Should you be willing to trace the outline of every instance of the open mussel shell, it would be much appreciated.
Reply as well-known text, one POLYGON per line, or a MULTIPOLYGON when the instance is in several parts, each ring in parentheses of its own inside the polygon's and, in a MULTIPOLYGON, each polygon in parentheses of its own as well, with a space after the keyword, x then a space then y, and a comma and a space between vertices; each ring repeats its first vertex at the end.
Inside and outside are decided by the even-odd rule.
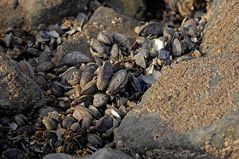
POLYGON ((112 65, 110 62, 111 61, 106 61, 102 63, 104 64, 100 67, 99 72, 97 76, 97 80, 96 84, 98 89, 100 90, 104 90, 108 85, 113 74, 113 70, 112 65))
POLYGON ((127 70, 123 69, 115 73, 110 82, 108 86, 107 92, 105 93, 112 95, 117 93, 118 92, 123 88, 124 88, 127 82, 128 78, 127 70))

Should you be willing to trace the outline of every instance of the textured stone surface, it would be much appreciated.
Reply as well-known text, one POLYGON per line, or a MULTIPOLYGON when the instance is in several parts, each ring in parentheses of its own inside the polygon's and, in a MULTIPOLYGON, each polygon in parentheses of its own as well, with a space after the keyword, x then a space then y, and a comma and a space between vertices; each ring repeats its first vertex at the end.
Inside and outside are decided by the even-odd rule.
POLYGON ((15 8, 13 3, 17 1, 13 0, 1 0, 0 3, 0 30, 12 26, 22 26, 22 25, 28 28, 36 28, 39 24, 44 23, 46 24, 58 22, 60 19, 66 16, 70 16, 75 15, 84 9, 84 8, 89 1, 90 0, 20 0, 18 5, 15 8))
POLYGON ((104 148, 102 149, 101 149, 97 151, 89 157, 86 159, 132 159, 131 157, 123 152, 118 150, 114 150, 109 148, 104 148))
POLYGON ((49 154, 43 157, 43 159, 83 159, 81 157, 77 157, 62 153, 52 153, 54 154, 49 154))
POLYGON ((127 0, 105 0, 105 3, 111 7, 115 9, 115 10, 130 16, 134 17, 138 19, 142 18, 144 12, 146 8, 145 9, 145 5, 144 0, 129 0, 131 1, 127 0))
POLYGON ((133 153, 138 152, 152 158, 158 156, 162 158, 238 158, 239 150, 239 79, 239 71, 238 22, 236 21, 239 9, 239 4, 236 0, 230 1, 221 1, 214 1, 212 15, 219 17, 219 19, 211 17, 205 31, 203 47, 206 53, 208 53, 205 57, 187 62, 183 62, 175 65, 171 68, 164 68, 158 82, 151 87, 143 97, 141 103, 130 112, 123 120, 120 126, 115 132, 115 141, 118 148, 127 150, 133 153))
POLYGON ((57 55, 55 56, 53 61, 57 64, 62 61, 63 56, 68 53, 74 51, 81 51, 87 53, 89 53, 89 45, 88 41, 92 38, 96 38, 99 32, 104 30, 105 31, 113 33, 119 33, 127 35, 127 37, 131 39, 132 41, 136 36, 135 32, 134 34, 134 29, 137 24, 137 21, 129 16, 123 15, 117 12, 112 9, 105 7, 99 7, 92 16, 91 18, 81 33, 78 33, 65 42, 58 48, 57 55))
POLYGON ((41 99, 42 95, 40 88, 37 85, 33 80, 19 69, 16 62, 12 60, 4 55, 0 54, 0 107, 0 112, 9 113, 18 113, 28 108, 29 108, 35 104, 41 99))
POLYGON ((238 54, 239 50, 238 43, 239 45, 239 2, 236 0, 218 0, 213 2, 212 8, 212 12, 210 12, 208 22, 206 26, 204 38, 204 41, 202 47, 205 53, 208 53, 209 57, 211 55, 224 53, 231 54, 238 54))

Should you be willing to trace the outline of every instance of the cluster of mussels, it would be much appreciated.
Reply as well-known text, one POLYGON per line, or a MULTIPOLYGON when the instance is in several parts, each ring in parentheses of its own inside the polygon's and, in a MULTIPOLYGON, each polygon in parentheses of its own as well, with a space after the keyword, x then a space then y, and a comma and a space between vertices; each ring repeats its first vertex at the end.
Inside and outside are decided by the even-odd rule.
POLYGON ((111 146, 113 138, 113 131, 120 123, 129 110, 133 108, 147 89, 159 78, 161 68, 165 65, 170 65, 182 61, 200 57, 202 55, 199 48, 202 38, 202 32, 206 22, 206 17, 202 14, 197 13, 193 18, 185 18, 180 27, 176 28, 172 24, 164 25, 158 22, 152 22, 144 23, 136 27, 135 31, 138 36, 133 43, 125 35, 118 33, 112 33, 104 31, 100 32, 97 37, 90 40, 90 50, 91 54, 86 54, 79 51, 70 52, 64 56, 61 65, 55 65, 52 61, 53 56, 52 51, 66 39, 73 34, 80 31, 82 26, 71 29, 57 26, 41 29, 37 35, 35 43, 28 41, 24 43, 19 39, 16 31, 9 31, 2 42, 4 47, 0 46, 0 50, 3 52, 11 48, 7 53, 11 56, 19 61, 19 67, 37 82, 44 91, 45 96, 48 97, 47 105, 52 105, 36 109, 37 111, 29 113, 27 117, 22 114, 18 114, 12 119, 5 117, 1 118, 0 123, 6 129, 1 128, 0 134, 2 138, 8 138, 0 140, 0 146, 3 156, 20 155, 41 156, 50 152, 62 152, 73 154, 83 155, 86 153, 91 153, 106 145, 111 146), (20 149, 12 148, 6 145, 13 145, 20 149), (19 50, 14 44, 22 46, 19 50))

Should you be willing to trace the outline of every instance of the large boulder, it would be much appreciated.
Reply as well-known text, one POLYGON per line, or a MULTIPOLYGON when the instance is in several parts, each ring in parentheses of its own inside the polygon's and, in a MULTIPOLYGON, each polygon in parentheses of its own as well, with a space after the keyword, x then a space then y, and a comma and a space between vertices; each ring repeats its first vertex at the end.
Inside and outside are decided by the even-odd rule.
POLYGON ((136 38, 136 34, 134 33, 134 29, 137 24, 137 20, 134 19, 130 17, 119 13, 112 9, 105 7, 99 7, 94 13, 87 24, 86 25, 83 29, 83 31, 76 34, 63 43, 58 49, 53 59, 53 61, 57 64, 62 61, 62 59, 66 54, 71 52, 74 51, 79 51, 90 54, 88 53, 90 53, 89 47, 90 49, 89 43, 88 41, 92 38, 96 38, 99 32, 101 31, 105 31, 113 33, 120 33, 126 35, 131 40, 135 39, 136 38))
POLYGON ((84 8, 89 1, 90 0, 9 0, 1 0, 0 3, 0 30, 3 29, 14 26, 24 26, 28 28, 35 28, 40 24, 50 24, 58 22, 60 19, 66 16, 72 16, 84 10, 84 8))
POLYGON ((0 107, 0 112, 3 113, 8 113, 10 114, 15 113, 19 113, 36 104, 40 101, 42 97, 42 93, 40 89, 36 83, 26 74, 20 70, 18 64, 7 56, 0 54, 0 107))
POLYGON ((238 158, 239 156, 239 97, 239 46, 238 20, 237 16, 239 12, 239 5, 236 0, 228 1, 219 0, 213 2, 213 9, 206 28, 202 48, 207 55, 201 58, 187 62, 183 62, 163 69, 162 74, 157 82, 145 93, 140 104, 133 109, 123 120, 120 126, 115 132, 115 141, 117 147, 134 153, 138 152, 145 155, 149 158, 160 156, 160 158, 238 158), (215 18, 215 15, 220 18, 215 18))

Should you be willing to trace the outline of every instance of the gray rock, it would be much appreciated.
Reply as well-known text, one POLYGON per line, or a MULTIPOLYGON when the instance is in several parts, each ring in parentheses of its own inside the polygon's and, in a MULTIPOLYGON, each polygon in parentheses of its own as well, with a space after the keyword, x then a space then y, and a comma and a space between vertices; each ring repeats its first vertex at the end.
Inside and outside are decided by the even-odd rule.
POLYGON ((13 5, 14 0, 8 1, 10 0, 1 0, 0 3, 0 29, 7 29, 8 27, 15 26, 24 26, 28 28, 35 28, 40 24, 47 24, 51 23, 53 24, 59 21, 62 17, 77 15, 79 12, 84 10, 84 8, 89 1, 90 0, 36 0, 38 1, 21 0, 18 5, 14 4, 13 5))
POLYGON ((234 30, 238 21, 233 19, 239 10, 239 4, 234 0, 229 3, 220 0, 214 2, 214 9, 211 15, 226 19, 223 21, 210 17, 209 22, 206 28, 204 40, 202 47, 204 52, 208 53, 205 57, 190 61, 177 64, 170 68, 164 68, 159 80, 145 93, 140 104, 127 114, 120 126, 115 132, 115 137, 116 147, 131 152, 132 154, 139 153, 145 154, 147 158, 154 158, 158 156, 162 158, 238 158, 239 124, 239 54, 238 42, 239 32, 234 30))
POLYGON ((36 104, 40 101, 42 97, 42 93, 40 89, 36 83, 26 74, 21 71, 18 66, 17 62, 16 62, 12 60, 8 57, 4 55, 0 54, 0 79, 1 77, 0 86, 0 112, 11 113, 19 113, 28 108, 30 108, 35 104, 36 104))
POLYGON ((49 154, 43 157, 43 159, 84 159, 82 157, 70 156, 72 155, 61 153, 51 153, 53 154, 49 154))
POLYGON ((105 149, 101 149, 97 151, 89 157, 85 159, 133 159, 130 156, 119 150, 115 150, 108 148, 103 148, 105 149))
POLYGON ((91 54, 90 53, 89 47, 90 48, 88 41, 92 38, 97 38, 98 33, 102 31, 105 31, 111 33, 120 33, 128 36, 129 39, 132 40, 136 37, 136 34, 134 33, 134 29, 137 24, 137 21, 129 16, 123 15, 117 12, 112 9, 105 7, 99 7, 94 13, 89 21, 83 29, 83 32, 77 33, 73 36, 71 37, 60 46, 59 47, 53 59, 54 63, 57 64, 61 63, 64 56, 68 53, 75 51, 80 51, 87 54, 91 54))

